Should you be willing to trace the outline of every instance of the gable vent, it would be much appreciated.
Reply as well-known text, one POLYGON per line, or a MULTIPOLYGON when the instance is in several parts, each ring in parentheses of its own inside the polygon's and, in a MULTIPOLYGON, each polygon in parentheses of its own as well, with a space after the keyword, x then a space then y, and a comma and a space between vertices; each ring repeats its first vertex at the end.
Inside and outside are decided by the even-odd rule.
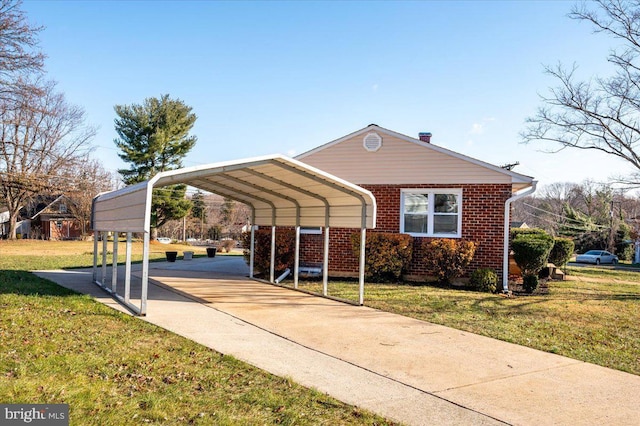
POLYGON ((371 132, 366 135, 363 139, 363 146, 367 151, 374 152, 380 149, 382 145, 382 139, 376 132, 371 132))

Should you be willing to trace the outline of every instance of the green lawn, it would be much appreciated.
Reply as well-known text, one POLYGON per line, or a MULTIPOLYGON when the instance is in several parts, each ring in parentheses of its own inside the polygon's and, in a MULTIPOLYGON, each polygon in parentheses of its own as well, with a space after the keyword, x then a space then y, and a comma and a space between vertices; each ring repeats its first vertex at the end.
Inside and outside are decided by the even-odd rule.
MULTIPOLYGON (((88 266, 92 264, 92 242, 0 242, 0 348, 0 401, 43 402, 65 402, 70 404, 72 423, 110 425, 130 423, 195 424, 392 424, 387 421, 297 385, 289 380, 275 377, 137 319, 114 311, 82 295, 75 294, 30 274, 25 270, 88 266)), ((372 307, 504 340, 640 375, 640 273, 587 267, 569 269, 570 280, 550 283, 549 294, 511 297, 435 286, 400 284, 366 284, 365 304, 372 307)), ((357 283, 332 280, 329 284, 330 296, 357 300, 357 283)), ((152 245, 151 259, 163 259, 165 250, 192 250, 203 256, 204 248, 152 245)), ((318 291, 322 283, 313 281, 300 283, 302 289, 318 291)), ((140 258, 141 244, 134 246, 134 258, 140 258)))
MULTIPOLYGON (((29 273, 25 269, 53 269, 68 266, 89 266, 92 262, 90 243, 16 242, 0 241, 0 381, 0 401, 4 403, 67 403, 70 407, 70 423, 74 425, 175 424, 232 425, 294 424, 298 425, 335 424, 378 425, 394 423, 299 385, 286 378, 279 378, 143 321, 116 311, 83 295, 79 295, 29 273)), ((157 249, 157 258, 164 255, 164 246, 157 249)))

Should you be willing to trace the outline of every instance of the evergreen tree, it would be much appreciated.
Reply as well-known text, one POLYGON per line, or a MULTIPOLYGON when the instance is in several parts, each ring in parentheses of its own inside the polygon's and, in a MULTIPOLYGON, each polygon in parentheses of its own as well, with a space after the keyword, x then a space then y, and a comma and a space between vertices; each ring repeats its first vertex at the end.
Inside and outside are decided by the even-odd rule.
POLYGON ((119 137, 113 141, 122 152, 118 155, 121 159, 130 164, 130 169, 119 169, 125 184, 130 185, 149 179, 159 172, 177 169, 182 167, 182 160, 195 144, 197 137, 188 135, 197 118, 192 109, 180 100, 173 100, 167 95, 162 95, 160 99, 154 98, 147 98, 142 105, 115 105, 115 111, 119 118, 115 119, 115 127, 119 137))
MULTIPOLYGON (((190 107, 180 100, 173 100, 167 95, 163 95, 159 98, 147 98, 142 105, 116 105, 114 109, 118 117, 115 121, 116 131, 119 137, 113 141, 122 152, 118 156, 130 165, 129 169, 119 169, 124 182, 129 185, 148 180, 158 173, 182 167, 182 160, 195 144, 197 137, 189 134, 197 118, 190 107)), ((186 185, 174 185, 154 190, 152 205, 152 227, 156 236, 157 229, 169 220, 182 218, 187 215, 191 207, 190 201, 185 198, 186 185)))
POLYGON ((191 217, 199 220, 203 223, 207 223, 207 216, 206 205, 204 199, 204 194, 198 189, 191 198, 192 205, 191 212, 191 217))
POLYGON ((198 189, 191 198, 192 205, 191 212, 191 217, 195 219, 199 223, 200 227, 200 238, 203 238, 204 234, 204 224, 207 223, 207 216, 206 205, 204 199, 204 194, 198 189))

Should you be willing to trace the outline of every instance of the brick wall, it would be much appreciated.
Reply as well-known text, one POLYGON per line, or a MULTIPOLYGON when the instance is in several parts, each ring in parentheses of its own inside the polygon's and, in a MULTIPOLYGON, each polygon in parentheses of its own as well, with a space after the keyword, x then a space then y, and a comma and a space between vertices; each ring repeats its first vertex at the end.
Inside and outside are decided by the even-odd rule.
MULTIPOLYGON (((478 243, 474 258, 467 273, 481 267, 493 268, 501 277, 502 267, 504 212, 504 203, 511 195, 511 184, 420 185, 410 184, 406 185, 361 185, 373 193, 377 202, 377 226, 375 230, 367 230, 367 232, 399 232, 400 226, 401 188, 423 188, 427 189, 446 188, 462 188, 462 238, 478 243)), ((336 228, 331 228, 330 235, 329 270, 331 276, 358 276, 358 258, 352 251, 351 235, 359 230, 336 228)), ((301 261, 316 262, 322 261, 323 235, 306 235, 301 236, 301 261)), ((408 275, 415 279, 428 275, 419 260, 421 256, 420 246, 425 238, 414 238, 414 258, 408 275)))

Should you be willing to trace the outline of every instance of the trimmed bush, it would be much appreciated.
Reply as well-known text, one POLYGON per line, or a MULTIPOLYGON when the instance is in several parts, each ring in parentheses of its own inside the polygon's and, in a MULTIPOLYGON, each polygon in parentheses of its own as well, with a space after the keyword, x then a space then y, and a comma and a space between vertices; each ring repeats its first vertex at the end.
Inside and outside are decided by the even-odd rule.
POLYGON ((547 234, 543 235, 539 234, 530 234, 526 235, 518 235, 511 243, 512 249, 514 253, 514 260, 521 269, 524 275, 536 275, 546 264, 551 250, 554 244, 553 238, 547 234))
MULTIPOLYGON (((236 241, 234 240, 228 239, 220 242, 218 246, 218 251, 221 252, 229 253, 236 245, 236 241)), ((250 235, 249 233, 249 237, 250 239, 250 235)))
POLYGON ((534 292, 537 288, 539 284, 539 280, 538 276, 534 275, 526 275, 524 276, 523 277, 523 288, 525 292, 530 294, 534 292))
POLYGON ((574 242, 569 238, 556 237, 554 240, 554 244, 552 248, 549 256, 548 261, 558 267, 564 266, 570 259, 574 252, 575 246, 574 242))
POLYGON ((475 253, 476 243, 470 241, 451 239, 442 239, 424 240, 421 246, 424 256, 423 260, 428 271, 433 275, 437 277, 440 282, 447 284, 451 283, 453 279, 461 276, 466 268, 472 260, 475 253))
POLYGON ((497 289, 498 276, 495 271, 489 268, 481 268, 476 270, 471 274, 470 279, 470 287, 477 291, 494 293, 497 289))
MULTIPOLYGON (((385 282, 399 279, 406 270, 410 263, 412 258, 412 253, 413 239, 410 235, 402 234, 375 232, 366 233, 365 260, 365 273, 367 280, 374 282, 385 282)), ((360 244, 361 234, 358 232, 351 235, 353 252, 356 256, 360 256, 360 244)))
POLYGON ((512 228, 510 231, 510 240, 512 241, 521 236, 534 236, 551 237, 545 230, 538 228, 512 228))
MULTIPOLYGON (((295 256, 295 232, 290 229, 279 229, 276 231, 275 270, 276 276, 280 275, 285 269, 293 267, 295 256)), ((255 231, 255 242, 254 269, 264 274, 268 274, 270 270, 271 246, 271 229, 259 229, 255 231)), ((251 232, 242 233, 242 238, 244 250, 243 253, 245 261, 249 264, 251 242, 251 232)))
POLYGON ((511 247, 514 253, 514 260, 521 269, 523 276, 523 285, 526 292, 531 293, 537 288, 538 282, 538 274, 548 261, 549 255, 554 244, 554 238, 544 232, 540 233, 522 233, 516 236, 511 243, 511 247))

